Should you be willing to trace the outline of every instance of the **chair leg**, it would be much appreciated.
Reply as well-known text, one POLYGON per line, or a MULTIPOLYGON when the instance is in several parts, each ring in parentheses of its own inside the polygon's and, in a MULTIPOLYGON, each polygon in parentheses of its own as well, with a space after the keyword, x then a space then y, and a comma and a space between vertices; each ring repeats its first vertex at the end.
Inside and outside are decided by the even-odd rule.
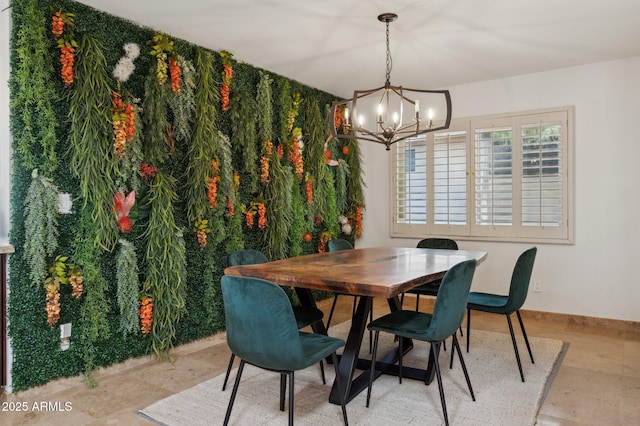
POLYGON ((512 341, 517 362, 522 382, 525 382, 519 354, 516 341, 511 319, 509 314, 506 315, 506 316, 512 341))
POLYGON ((223 426, 227 426, 229 421, 230 416, 235 399, 243 370, 245 364, 245 360, 241 360, 238 370, 231 396, 224 420, 223 426))
POLYGON ((288 426, 294 426, 294 371, 291 371, 288 373, 289 377, 289 399, 288 420, 288 426))
POLYGON ((469 390, 473 401, 476 401, 475 397, 469 377, 467 369, 462 354, 460 350, 458 341, 456 336, 454 333, 453 337, 453 341, 452 356, 451 358, 453 362, 453 354, 456 350, 458 352, 458 356, 460 361, 469 390))
POLYGON ((338 373, 338 358, 335 352, 332 355, 332 361, 335 367, 336 373, 335 381, 339 390, 341 395, 343 395, 343 399, 341 401, 341 407, 343 416, 344 426, 348 426, 348 421, 346 409, 346 393, 342 386, 343 386, 340 376, 338 373))
POLYGON ((447 426, 449 425, 447 412, 445 399, 442 382, 441 374, 439 365, 438 354, 439 351, 436 349, 437 343, 435 342, 431 342, 431 350, 433 354, 434 360, 434 366, 436 374, 441 402, 444 416, 445 424, 447 426))
POLYGON ((403 308, 403 305, 405 293, 402 293, 400 297, 400 310, 404 309, 403 308))
POLYGON ((225 376, 224 383, 223 381, 222 391, 225 391, 226 389, 227 384, 233 365, 235 358, 235 354, 232 353, 229 361, 227 370, 225 376))
POLYGON ((457 347, 456 348, 455 343, 457 343, 457 338, 455 334, 454 333, 452 341, 452 345, 450 359, 450 368, 451 370, 453 366, 454 356, 456 349, 459 350, 459 346, 457 347))
POLYGON ((334 298, 330 311, 327 321, 326 327, 327 331, 329 329, 332 318, 334 312, 338 297, 338 294, 336 294, 335 293, 334 298))
MULTIPOLYGON (((369 342, 369 354, 373 353, 372 352, 372 348, 373 334, 372 330, 369 330, 370 339, 369 342)), ((373 322, 373 307, 372 305, 370 312, 370 316, 369 321, 372 322, 373 322)))
POLYGON ((403 370, 403 337, 399 337, 399 354, 398 361, 399 371, 398 369, 399 375, 399 384, 402 384, 403 370))
POLYGON ((470 334, 470 324, 471 310, 469 309, 467 309, 467 328, 466 345, 466 349, 467 353, 469 352, 470 334))
POLYGON ((372 386, 373 380, 375 373, 375 366, 377 349, 378 345, 379 331, 376 331, 375 334, 372 355, 372 359, 370 367, 370 373, 368 386, 366 403, 366 407, 369 407, 372 386))
POLYGON ((516 312, 520 325, 526 345, 529 353, 532 364, 535 364, 534 360, 529 342, 527 336, 521 316, 521 315, 518 309, 516 312))
POLYGON ((326 385, 326 381, 324 367, 323 362, 321 359, 319 362, 321 374, 323 385, 326 385))
POLYGON ((281 373, 280 382, 280 411, 284 411, 285 402, 286 384, 286 378, 287 376, 283 373, 281 373))

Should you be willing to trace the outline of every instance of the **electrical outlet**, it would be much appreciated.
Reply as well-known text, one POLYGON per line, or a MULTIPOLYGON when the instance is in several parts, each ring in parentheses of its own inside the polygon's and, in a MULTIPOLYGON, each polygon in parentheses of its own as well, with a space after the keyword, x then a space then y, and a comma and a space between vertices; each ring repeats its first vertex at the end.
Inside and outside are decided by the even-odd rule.
POLYGON ((60 336, 61 340, 60 349, 64 351, 65 350, 69 349, 70 345, 71 332, 72 324, 70 323, 60 324, 60 336))
POLYGON ((541 289, 541 280, 539 279, 535 279, 532 281, 533 287, 533 292, 538 292, 539 294, 542 290, 541 289))

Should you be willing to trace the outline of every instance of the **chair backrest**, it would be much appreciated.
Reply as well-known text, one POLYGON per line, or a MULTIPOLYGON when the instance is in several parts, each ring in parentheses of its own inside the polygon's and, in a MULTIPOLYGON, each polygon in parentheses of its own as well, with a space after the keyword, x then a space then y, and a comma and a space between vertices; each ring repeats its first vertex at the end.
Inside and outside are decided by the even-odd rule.
POLYGON ((514 312, 520 309, 524 303, 526 299, 531 276, 537 251, 537 247, 532 247, 521 254, 515 264, 511 280, 508 299, 504 309, 508 312, 514 312))
POLYGON ((226 318, 226 338, 229 347, 234 354, 247 362, 266 369, 291 371, 306 367, 304 354, 294 314, 289 300, 282 288, 271 282, 256 278, 224 275, 221 280, 222 291, 226 318))
POLYGON ((354 248, 352 244, 348 241, 343 239, 333 239, 328 241, 328 248, 329 252, 333 252, 336 251, 353 249, 354 248))
POLYGON ((458 246, 455 240, 444 238, 426 238, 418 242, 417 248, 444 249, 453 250, 458 250, 458 246))
POLYGON ((228 266, 232 266, 245 265, 265 263, 268 262, 267 257, 261 252, 257 250, 249 249, 245 249, 243 250, 239 250, 228 254, 226 260, 228 266))
POLYGON ((440 286, 434 307, 431 321, 426 332, 430 340, 435 341, 443 340, 455 333, 463 321, 471 285, 476 266, 476 260, 472 259, 454 265, 445 275, 440 286))

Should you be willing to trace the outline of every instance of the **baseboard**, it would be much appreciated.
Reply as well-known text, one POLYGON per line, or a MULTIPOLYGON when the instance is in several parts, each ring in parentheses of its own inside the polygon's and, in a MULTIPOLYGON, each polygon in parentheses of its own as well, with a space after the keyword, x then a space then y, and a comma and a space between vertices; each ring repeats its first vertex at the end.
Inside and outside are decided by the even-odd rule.
MULTIPOLYGON (((522 318, 530 318, 533 320, 543 320, 556 322, 571 326, 602 328, 624 332, 637 332, 640 328, 640 322, 587 316, 573 314, 557 313, 551 312, 521 309, 522 318)), ((406 294, 405 299, 405 310, 415 306, 415 295, 411 294, 406 294)), ((420 297, 420 306, 428 307, 432 308, 435 298, 429 297, 420 297)))

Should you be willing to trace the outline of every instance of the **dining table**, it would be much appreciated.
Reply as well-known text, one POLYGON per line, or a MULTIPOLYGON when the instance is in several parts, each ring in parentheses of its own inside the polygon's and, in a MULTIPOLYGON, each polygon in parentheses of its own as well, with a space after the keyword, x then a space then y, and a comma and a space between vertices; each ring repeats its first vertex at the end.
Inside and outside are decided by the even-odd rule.
MULTIPOLYGON (((390 311, 402 310, 398 296, 410 289, 442 278, 451 267, 461 262, 472 259, 480 263, 488 256, 484 251, 449 250, 399 247, 370 247, 304 255, 258 264, 226 267, 224 274, 260 278, 280 285, 293 287, 302 306, 316 307, 312 290, 321 290, 358 296, 358 301, 342 353, 339 358, 338 372, 342 389, 338 388, 335 380, 328 400, 337 405, 344 399, 346 404, 368 387, 370 360, 359 356, 362 342, 374 297, 386 298, 390 311), (363 371, 356 376, 358 370, 363 371)), ((398 375, 399 347, 403 348, 403 354, 411 350, 414 342, 404 337, 403 342, 388 353, 376 360, 375 379, 382 374, 398 375)), ((426 369, 403 366, 403 378, 419 379, 429 384, 434 378, 433 356, 431 352, 426 369)), ((312 324, 313 332, 328 334, 322 320, 312 324)))

